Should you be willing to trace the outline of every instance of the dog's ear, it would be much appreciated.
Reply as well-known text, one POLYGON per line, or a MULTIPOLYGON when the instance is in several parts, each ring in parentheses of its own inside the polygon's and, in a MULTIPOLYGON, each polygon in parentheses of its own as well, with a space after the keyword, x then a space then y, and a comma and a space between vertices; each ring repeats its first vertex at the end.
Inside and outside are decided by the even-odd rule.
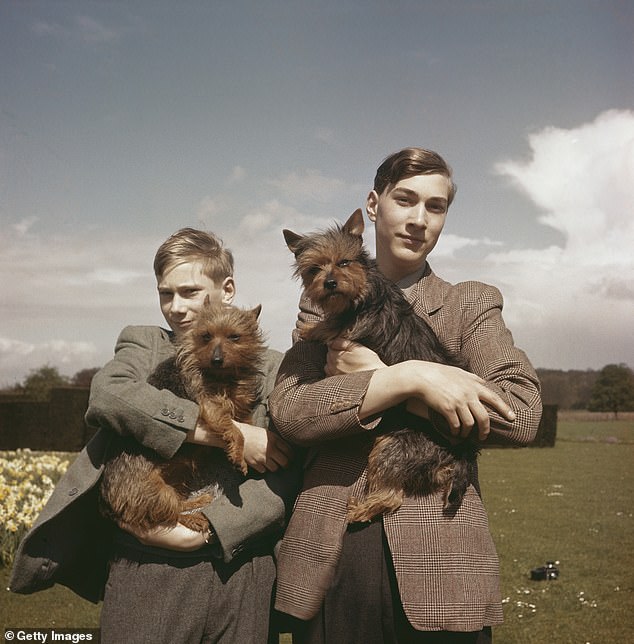
POLYGON ((259 305, 258 305, 252 309, 251 309, 250 313, 253 315, 256 320, 258 319, 261 312, 262 307, 260 303, 259 305))
POLYGON ((342 229, 345 232, 355 236, 361 237, 363 233, 364 229, 364 225, 363 214, 361 209, 357 209, 349 218, 343 226, 342 229))
POLYGON ((299 242, 303 239, 303 236, 297 234, 287 229, 283 229, 283 235, 285 240, 288 247, 293 253, 297 255, 299 242))

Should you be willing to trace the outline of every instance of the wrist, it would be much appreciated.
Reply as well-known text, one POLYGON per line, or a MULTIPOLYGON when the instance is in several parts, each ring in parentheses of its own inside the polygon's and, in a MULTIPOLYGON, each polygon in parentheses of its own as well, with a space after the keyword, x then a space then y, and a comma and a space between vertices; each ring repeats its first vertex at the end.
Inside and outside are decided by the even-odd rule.
POLYGON ((188 431, 186 437, 185 442, 212 447, 217 447, 224 448, 225 444, 221 436, 215 433, 210 431, 198 421, 194 429, 188 431))

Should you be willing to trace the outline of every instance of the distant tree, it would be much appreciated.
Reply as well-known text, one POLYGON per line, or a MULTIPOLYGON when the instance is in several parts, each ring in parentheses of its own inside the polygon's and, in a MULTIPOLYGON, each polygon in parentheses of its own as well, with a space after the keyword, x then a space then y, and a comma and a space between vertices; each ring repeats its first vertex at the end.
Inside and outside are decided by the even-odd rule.
POLYGON ((587 409, 595 382, 599 372, 591 370, 582 371, 578 370, 563 371, 538 368, 537 372, 542 388, 542 399, 545 404, 555 404, 561 409, 587 409))
POLYGON ((606 411, 614 413, 614 417, 618 418, 618 411, 634 410, 634 373, 626 364, 611 364, 605 366, 601 371, 595 383, 588 408, 591 411, 606 411))
POLYGON ((44 401, 49 399, 51 389, 55 387, 66 386, 70 384, 68 378, 60 374, 56 367, 52 367, 49 365, 45 365, 37 369, 32 370, 22 383, 17 389, 24 395, 35 400, 44 401))
POLYGON ((75 373, 71 380, 71 384, 75 387, 90 387, 91 381, 95 374, 100 370, 97 366, 93 368, 89 368, 83 369, 75 373))

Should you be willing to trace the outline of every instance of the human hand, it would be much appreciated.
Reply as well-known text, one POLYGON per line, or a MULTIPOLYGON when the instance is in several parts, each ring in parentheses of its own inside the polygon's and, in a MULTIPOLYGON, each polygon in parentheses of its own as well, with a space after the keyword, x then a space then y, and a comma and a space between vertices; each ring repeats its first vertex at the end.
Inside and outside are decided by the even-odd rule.
POLYGON ((180 551, 191 551, 196 550, 211 542, 215 538, 210 526, 208 533, 196 532, 179 523, 175 526, 170 528, 166 527, 159 527, 143 531, 137 529, 133 529, 129 526, 125 524, 119 524, 122 529, 136 537, 139 541, 145 545, 180 551))
POLYGON ((377 369, 386 366, 375 352, 361 344, 342 338, 337 338, 328 344, 327 362, 325 368, 326 375, 330 376, 377 369))
POLYGON ((261 427, 234 421, 244 437, 244 457, 248 465, 259 473, 263 473, 267 470, 274 471, 288 466, 293 455, 292 447, 277 434, 261 427))
POLYGON ((468 438, 476 426, 479 440, 485 440, 490 432, 490 409, 494 410, 509 421, 515 420, 515 413, 501 397, 486 386, 485 381, 478 376, 457 367, 436 363, 415 361, 417 390, 414 401, 408 401, 408 410, 424 415, 424 407, 434 409, 447 420, 452 437, 468 438))

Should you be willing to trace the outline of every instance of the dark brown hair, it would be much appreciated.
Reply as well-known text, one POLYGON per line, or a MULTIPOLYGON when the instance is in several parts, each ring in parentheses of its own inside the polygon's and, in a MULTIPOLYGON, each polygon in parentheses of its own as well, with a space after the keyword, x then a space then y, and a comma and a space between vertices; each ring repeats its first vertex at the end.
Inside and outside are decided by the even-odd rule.
POLYGON ((452 169, 438 153, 421 148, 413 147, 408 147, 390 155, 382 162, 378 169, 375 178, 373 188, 380 196, 388 186, 396 184, 398 181, 418 175, 439 174, 446 176, 449 180, 450 185, 448 197, 449 206, 454 198, 457 188, 452 177, 452 169))

